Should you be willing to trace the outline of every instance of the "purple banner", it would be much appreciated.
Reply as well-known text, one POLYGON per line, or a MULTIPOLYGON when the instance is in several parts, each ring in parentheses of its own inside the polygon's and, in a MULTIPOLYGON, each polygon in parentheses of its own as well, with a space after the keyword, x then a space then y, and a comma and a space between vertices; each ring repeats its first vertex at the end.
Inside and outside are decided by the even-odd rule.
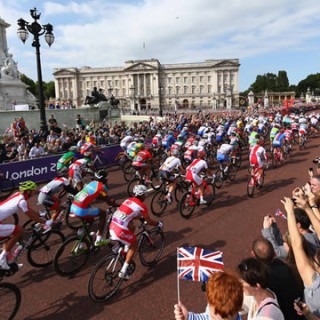
MULTIPOLYGON (((0 164, 0 170, 5 176, 5 177, 14 180, 16 187, 19 182, 29 180, 36 182, 51 181, 56 175, 56 165, 58 160, 62 154, 57 155, 47 156, 35 159, 30 160, 20 161, 9 163, 0 164)), ((95 165, 98 167, 112 166, 116 163, 115 160, 116 155, 123 149, 118 145, 102 147, 98 155, 99 159, 97 157, 95 160, 95 165)))

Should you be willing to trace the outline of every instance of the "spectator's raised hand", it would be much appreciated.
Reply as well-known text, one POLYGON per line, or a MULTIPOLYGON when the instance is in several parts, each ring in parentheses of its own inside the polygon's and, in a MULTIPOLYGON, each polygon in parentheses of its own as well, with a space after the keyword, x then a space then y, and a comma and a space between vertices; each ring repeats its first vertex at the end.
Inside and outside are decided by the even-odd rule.
POLYGON ((275 218, 269 215, 267 216, 265 216, 263 222, 263 228, 265 229, 269 229, 272 225, 273 223, 277 223, 276 222, 275 218))
POLYGON ((291 212, 289 211, 293 212, 294 208, 294 204, 291 198, 285 197, 284 196, 284 200, 281 200, 281 202, 284 206, 285 209, 288 213, 288 211, 291 212))
POLYGON ((188 312, 185 306, 180 302, 178 303, 180 304, 175 304, 174 307, 174 312, 175 320, 187 320, 188 318, 188 312))

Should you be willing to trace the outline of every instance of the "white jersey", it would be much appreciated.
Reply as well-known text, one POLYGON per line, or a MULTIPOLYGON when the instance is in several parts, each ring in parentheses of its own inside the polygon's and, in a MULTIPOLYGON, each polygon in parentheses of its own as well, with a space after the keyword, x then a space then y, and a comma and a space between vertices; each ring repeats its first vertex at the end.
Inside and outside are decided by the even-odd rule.
POLYGON ((196 159, 189 165, 191 166, 188 166, 187 170, 193 172, 191 173, 196 174, 198 175, 202 170, 207 169, 208 169, 208 166, 206 161, 202 159, 196 159))
POLYGON ((122 139, 120 143, 120 147, 126 148, 129 144, 130 143, 133 141, 133 137, 129 135, 127 136, 126 136, 122 139))
POLYGON ((0 221, 2 221, 15 213, 20 210, 25 213, 29 211, 28 203, 27 202, 24 196, 21 192, 16 192, 11 196, 7 199, 0 203, 0 221))
POLYGON ((52 195, 58 192, 62 191, 64 186, 68 186, 70 184, 69 180, 64 177, 56 177, 50 182, 46 185, 41 188, 40 191, 41 192, 50 195, 52 195))
POLYGON ((181 160, 177 157, 173 156, 169 156, 161 166, 160 169, 162 171, 170 172, 170 173, 180 166, 181 166, 181 160))
POLYGON ((75 161, 75 162, 70 165, 69 169, 72 171, 78 171, 82 172, 85 168, 87 168, 90 162, 88 159, 84 158, 80 159, 79 159, 75 161))
POLYGON ((233 150, 233 146, 229 144, 224 144, 226 143, 222 144, 218 150, 217 149, 217 153, 222 154, 228 155, 233 150))

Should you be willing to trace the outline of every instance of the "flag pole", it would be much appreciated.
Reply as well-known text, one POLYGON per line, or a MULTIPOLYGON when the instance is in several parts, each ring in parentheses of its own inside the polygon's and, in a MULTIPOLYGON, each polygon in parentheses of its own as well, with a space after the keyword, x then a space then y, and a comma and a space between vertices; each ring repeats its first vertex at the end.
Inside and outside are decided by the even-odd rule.
POLYGON ((177 246, 177 290, 178 304, 180 303, 180 292, 179 277, 179 271, 178 273, 179 266, 178 251, 179 248, 177 246))

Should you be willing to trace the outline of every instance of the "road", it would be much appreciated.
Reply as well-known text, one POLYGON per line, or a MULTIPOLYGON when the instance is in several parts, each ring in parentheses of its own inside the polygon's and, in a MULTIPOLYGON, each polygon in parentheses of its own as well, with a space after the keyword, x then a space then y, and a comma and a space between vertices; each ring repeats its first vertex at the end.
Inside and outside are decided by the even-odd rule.
MULTIPOLYGON (((247 161, 243 161, 242 167, 233 183, 224 185, 221 189, 217 190, 216 199, 210 208, 197 207, 192 217, 188 220, 181 218, 174 204, 170 206, 164 216, 166 246, 162 257, 155 268, 145 268, 138 261, 136 271, 132 279, 123 286, 120 293, 109 303, 97 304, 90 301, 87 294, 87 284, 90 271, 95 263, 109 249, 106 249, 97 256, 91 257, 90 264, 81 272, 72 278, 63 278, 56 275, 51 266, 44 269, 31 268, 24 257, 22 258, 24 265, 20 271, 6 280, 16 284, 21 289, 23 301, 16 319, 41 320, 79 319, 110 320, 124 320, 173 319, 173 306, 177 300, 177 268, 176 253, 177 247, 187 245, 222 250, 225 269, 234 269, 241 259, 250 255, 251 244, 254 238, 260 235, 263 216, 267 214, 273 214, 277 208, 283 209, 280 201, 284 196, 289 195, 295 187, 303 185, 308 179, 307 169, 312 166, 312 160, 319 155, 319 138, 315 138, 308 141, 307 150, 298 151, 296 146, 294 156, 284 165, 278 168, 268 170, 265 179, 265 188, 251 199, 246 196, 247 168, 247 161)), ((204 310, 206 302, 199 283, 180 280, 180 298, 191 311, 200 312, 204 310)), ((110 195, 120 200, 126 197, 124 192, 126 184, 119 171, 112 169, 109 176, 110 195)), ((278 223, 282 231, 286 231, 286 221, 278 217, 278 223)), ((35 197, 32 206, 37 207, 35 197)), ((249 157, 246 152, 243 159, 249 157)))

